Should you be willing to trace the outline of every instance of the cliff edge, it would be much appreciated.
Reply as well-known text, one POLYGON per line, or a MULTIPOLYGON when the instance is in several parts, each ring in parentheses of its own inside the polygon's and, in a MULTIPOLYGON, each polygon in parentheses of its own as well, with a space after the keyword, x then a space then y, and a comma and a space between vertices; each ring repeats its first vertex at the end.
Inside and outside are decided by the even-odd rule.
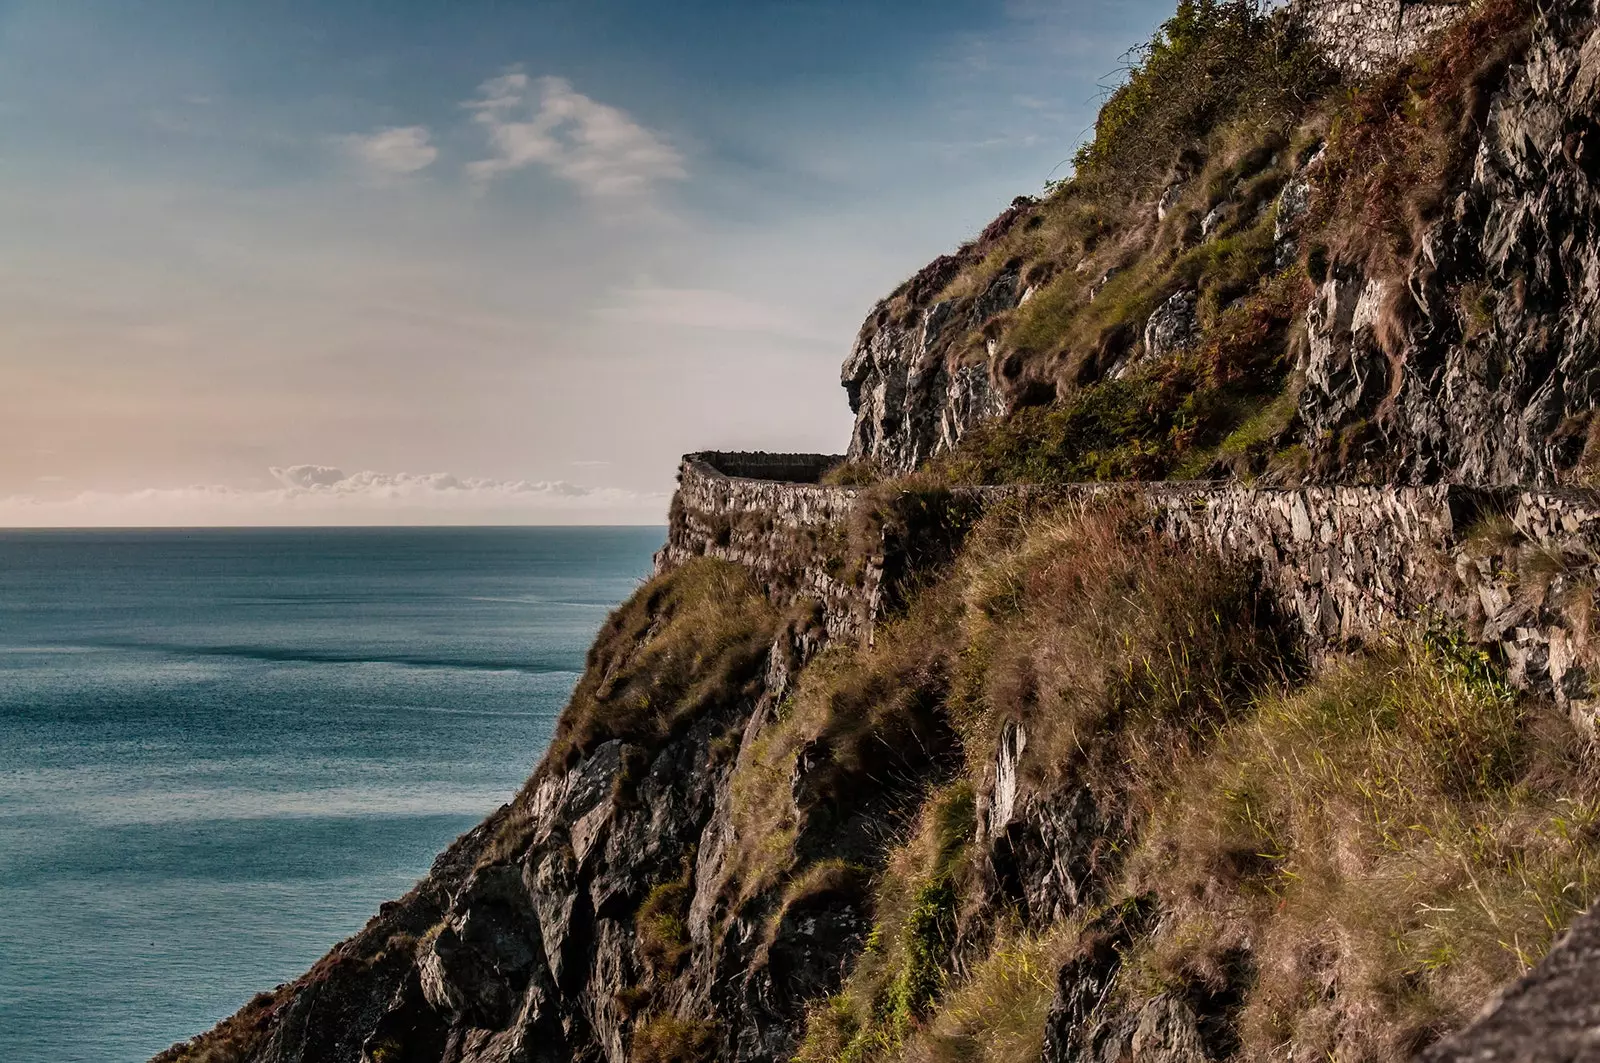
POLYGON ((1600 289, 1600 23, 1592 0, 1304 3, 1266 13, 1250 2, 1184 0, 1107 104, 1070 180, 1014 202, 975 239, 920 271, 872 310, 841 372, 856 419, 847 455, 689 455, 655 574, 603 627, 549 750, 523 791, 443 854, 425 879, 296 981, 263 993, 215 1029, 158 1056, 158 1063, 866 1062, 1177 1063, 1263 1059, 1583 1059, 1592 1054, 1595 924, 1582 914, 1600 890, 1600 796, 1595 783, 1595 593, 1600 584, 1596 313, 1600 289))

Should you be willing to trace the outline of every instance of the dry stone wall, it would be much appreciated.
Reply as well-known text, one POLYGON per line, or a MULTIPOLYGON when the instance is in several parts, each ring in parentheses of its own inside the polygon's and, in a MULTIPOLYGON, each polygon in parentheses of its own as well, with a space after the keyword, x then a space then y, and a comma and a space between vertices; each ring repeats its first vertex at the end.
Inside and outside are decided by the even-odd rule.
MULTIPOLYGON (((1085 484, 1058 488, 1002 487, 959 489, 935 503, 972 514, 1005 499, 1031 495, 1070 505, 1127 497, 1148 506, 1156 526, 1177 541, 1199 543, 1255 566, 1287 616, 1302 628, 1312 648, 1328 648, 1375 639, 1405 624, 1446 621, 1463 626, 1470 638, 1501 648, 1516 683, 1551 694, 1591 736, 1597 707, 1592 691, 1591 606, 1600 575, 1600 496, 1593 492, 1463 488, 1458 486, 1318 486, 1293 489, 1258 489, 1222 483, 1152 483, 1132 485, 1085 484)), ((865 640, 894 598, 916 544, 885 541, 880 525, 862 517, 861 489, 729 475, 761 468, 736 455, 691 455, 684 461, 667 544, 657 559, 661 569, 704 554, 747 565, 778 602, 818 601, 830 639, 865 640)), ((804 455, 814 468, 838 460, 804 455)))
POLYGON ((679 473, 679 487, 671 507, 669 539, 655 559, 658 573, 693 557, 708 556, 747 566, 775 602, 784 607, 809 597, 821 604, 829 638, 855 642, 867 637, 876 603, 875 591, 881 580, 881 564, 859 572, 847 572, 849 527, 858 492, 856 488, 821 486, 815 482, 826 468, 842 459, 811 455, 778 456, 747 454, 704 453, 685 456, 679 473))
POLYGON ((1434 33, 1446 27, 1467 10, 1466 0, 1294 0, 1291 6, 1306 22, 1314 38, 1335 65, 1352 74, 1369 74, 1421 50, 1434 33))

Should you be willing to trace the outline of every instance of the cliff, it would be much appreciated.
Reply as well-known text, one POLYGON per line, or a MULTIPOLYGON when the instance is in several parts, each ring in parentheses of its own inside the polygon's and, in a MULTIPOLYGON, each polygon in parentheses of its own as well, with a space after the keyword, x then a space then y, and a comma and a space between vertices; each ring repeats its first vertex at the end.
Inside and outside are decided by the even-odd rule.
MULTIPOLYGON (((984 422, 1053 405, 1079 423, 1055 426, 1065 439, 985 439, 957 474, 994 481, 1039 478, 1025 463, 1045 443, 1053 466, 1073 478, 1144 479, 1236 471, 1294 480, 1521 485, 1581 482, 1590 462, 1595 244, 1584 236, 1595 224, 1589 143, 1595 94, 1583 5, 1555 5, 1532 44, 1512 5, 1482 5, 1475 19, 1421 62, 1382 77, 1348 108, 1304 103, 1318 83, 1281 33, 1226 43, 1225 53, 1276 65, 1284 96, 1233 104, 1248 108, 1152 169, 1141 157, 1156 130, 1114 129, 1104 159, 1081 157, 1080 171, 1115 164, 1149 172, 1130 203, 1088 182, 1014 204, 974 242, 918 274, 870 317, 843 372, 857 421, 849 456, 898 474, 955 451, 984 422)), ((1312 35, 1375 55, 1414 45, 1413 23, 1378 38, 1348 26, 1361 7, 1388 23, 1384 5, 1317 5, 1312 35)), ((1459 5, 1392 5, 1431 26, 1459 5)))
POLYGON ((1600 360, 1588 329, 1600 271, 1591 202, 1600 30, 1591 0, 1473 4, 1303 3, 1267 16, 1248 3, 1183 3, 1105 110, 1072 180, 1012 204, 972 242, 931 264, 873 309, 842 371, 857 422, 846 456, 700 453, 686 457, 654 578, 606 621, 549 750, 522 792, 439 858, 427 878, 299 980, 259 996, 218 1028, 157 1058, 178 1061, 842 1061, 1061 1063, 1259 1059, 1575 1059, 1589 1051, 1595 926, 1582 914, 1600 887, 1600 804, 1595 793, 1594 596, 1600 581, 1600 495, 1589 488, 1591 393, 1600 360))

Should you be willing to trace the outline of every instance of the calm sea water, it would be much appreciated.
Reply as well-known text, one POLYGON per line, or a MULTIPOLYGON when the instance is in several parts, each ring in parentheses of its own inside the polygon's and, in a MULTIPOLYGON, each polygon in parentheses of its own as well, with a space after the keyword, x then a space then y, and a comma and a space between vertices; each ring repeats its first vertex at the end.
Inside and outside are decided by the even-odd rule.
POLYGON ((0 1061, 137 1061, 214 1023, 255 992, 296 976, 336 941, 359 928, 380 901, 405 893, 444 845, 510 796, 540 756, 600 622, 646 575, 660 529, 286 530, 282 531, 0 532, 0 1061))

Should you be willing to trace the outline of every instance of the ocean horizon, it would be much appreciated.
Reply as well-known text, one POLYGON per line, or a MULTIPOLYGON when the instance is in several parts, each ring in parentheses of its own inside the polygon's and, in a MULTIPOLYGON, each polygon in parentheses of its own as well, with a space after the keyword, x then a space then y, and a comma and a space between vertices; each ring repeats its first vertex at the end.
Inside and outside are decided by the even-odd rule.
POLYGON ((0 908, 0 1060, 139 1061, 214 1024, 256 993, 293 978, 423 875, 439 850, 514 794, 541 756, 602 620, 648 575, 661 527, 0 529, 0 908))

